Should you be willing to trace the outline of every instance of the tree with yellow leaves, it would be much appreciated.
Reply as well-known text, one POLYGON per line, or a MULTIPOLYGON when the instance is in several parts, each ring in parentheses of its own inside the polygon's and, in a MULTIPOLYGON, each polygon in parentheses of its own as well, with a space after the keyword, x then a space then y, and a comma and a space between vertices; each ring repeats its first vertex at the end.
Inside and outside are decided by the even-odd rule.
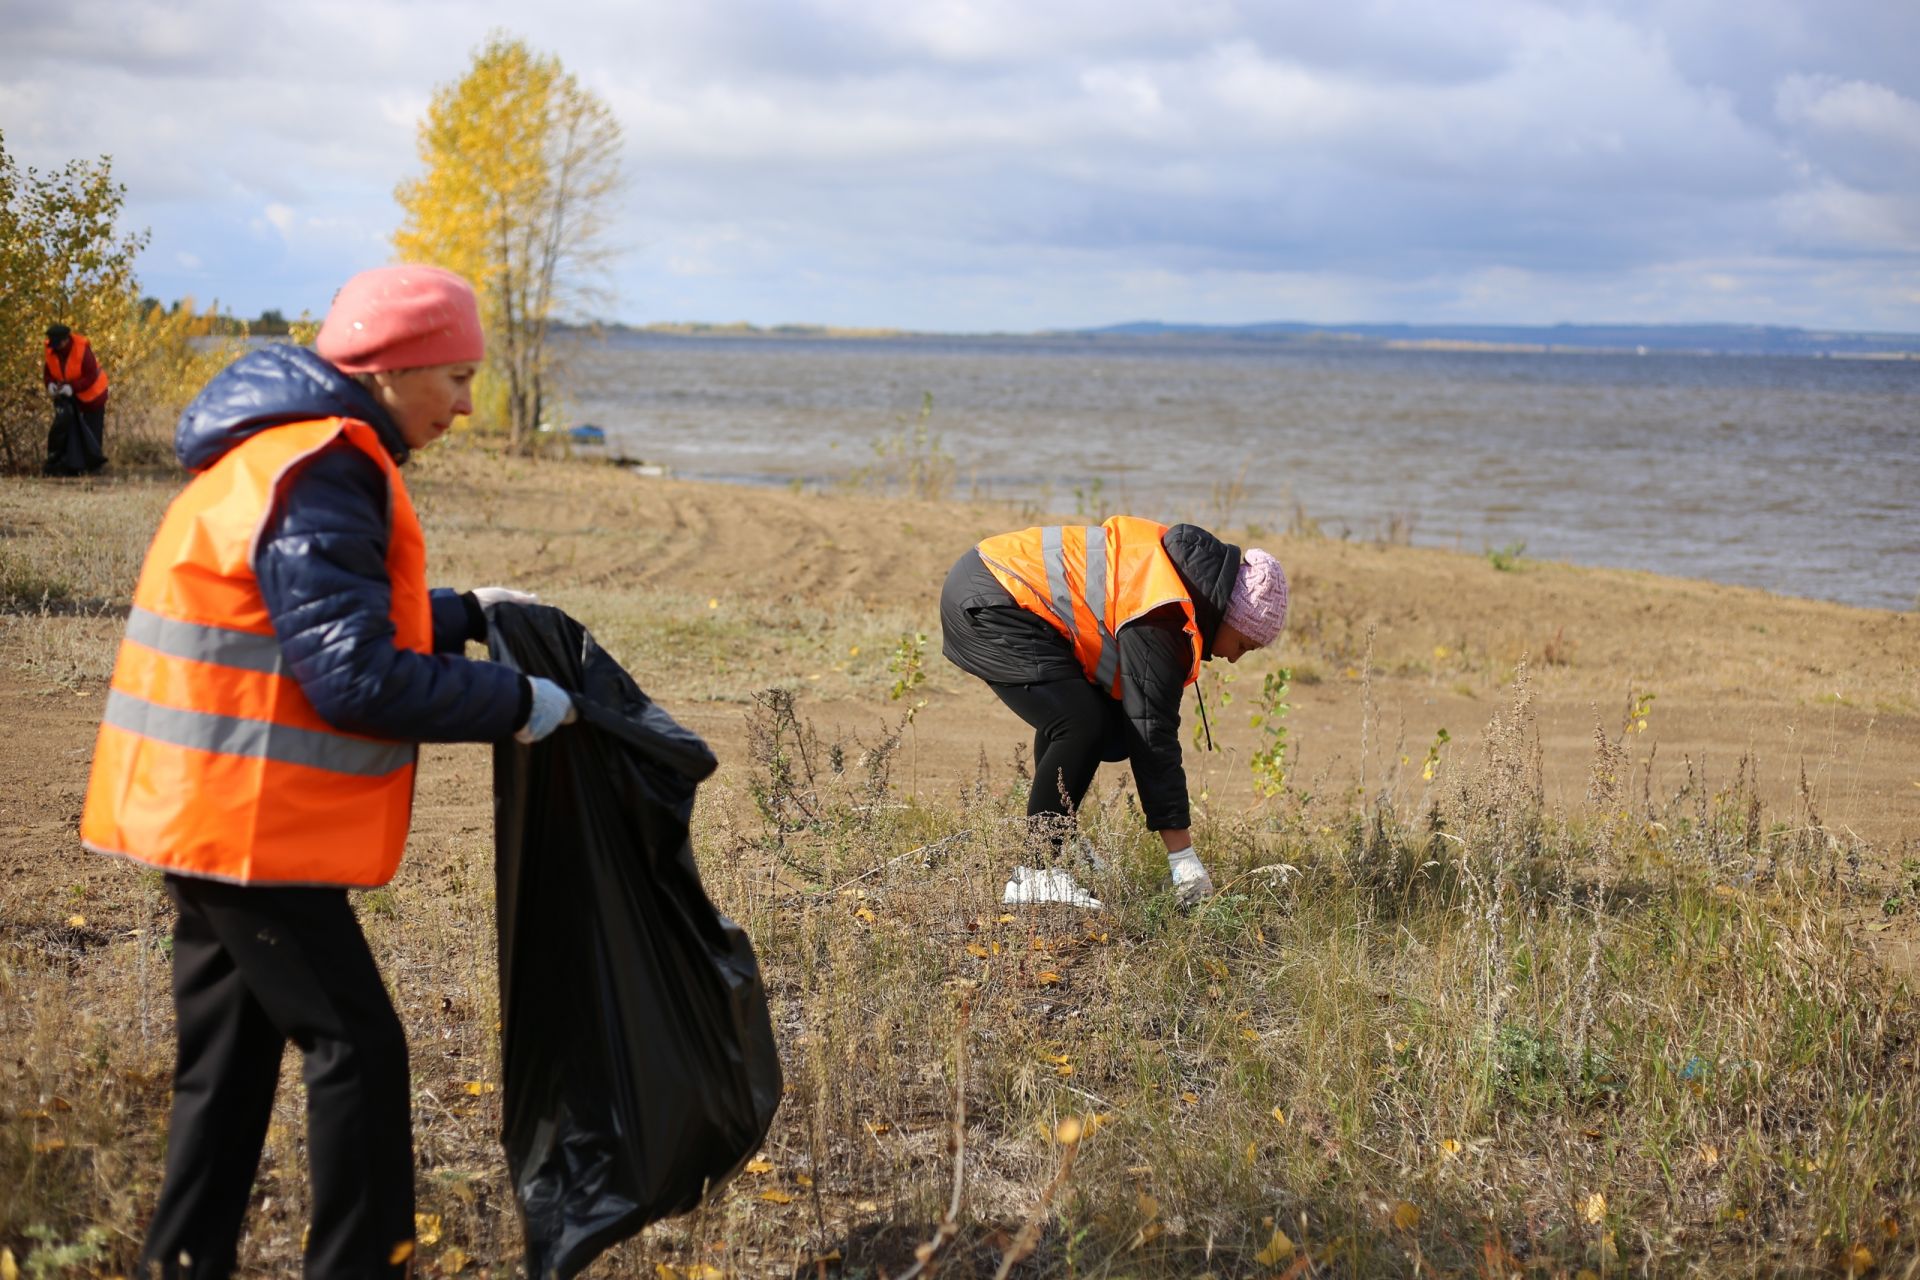
POLYGON ((0 134, 0 297, 6 300, 0 311, 0 468, 22 472, 39 466, 48 414, 39 376, 46 325, 58 321, 89 335, 112 379, 118 380, 124 368, 115 338, 138 297, 132 263, 147 241, 145 232, 123 233, 118 226, 126 189, 112 179, 110 159, 73 160, 51 174, 20 166, 7 152, 0 134))
POLYGON ((477 288, 488 333, 489 352, 476 416, 506 429, 510 450, 527 450, 546 408, 553 365, 548 338, 554 320, 605 298, 604 273, 613 253, 606 238, 610 201, 619 188, 620 128, 607 108, 552 56, 536 54, 522 41, 497 32, 476 53, 465 77, 438 90, 419 129, 418 153, 426 172, 395 190, 404 218, 393 240, 400 257, 458 270, 477 288))

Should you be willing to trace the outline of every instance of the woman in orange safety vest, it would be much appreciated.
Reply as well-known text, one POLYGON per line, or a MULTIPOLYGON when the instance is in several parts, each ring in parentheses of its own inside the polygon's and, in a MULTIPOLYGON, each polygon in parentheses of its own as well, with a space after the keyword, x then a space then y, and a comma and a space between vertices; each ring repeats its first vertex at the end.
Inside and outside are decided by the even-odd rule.
POLYGON ((139 577, 95 752, 80 834, 89 847, 159 869, 178 912, 172 956, 178 1047, 165 1176, 144 1246, 140 1275, 222 1277, 231 1273, 287 1040, 304 1054, 312 1210, 302 1271, 307 1278, 405 1275, 415 1242, 407 1041, 345 891, 386 883, 398 867, 409 825, 418 741, 538 740, 574 716, 570 696, 556 685, 460 653, 486 633, 485 605, 532 597, 500 587, 459 594, 428 590, 423 535, 399 468, 471 408, 469 387, 485 348, 476 300, 464 279, 438 268, 396 265, 358 274, 338 292, 312 351, 283 343, 255 348, 214 378, 180 419, 175 452, 195 475, 167 510, 139 577))
POLYGON ((43 383, 56 405, 56 421, 49 435, 46 468, 49 475, 96 471, 105 465, 104 444, 105 413, 108 404, 109 384, 88 339, 60 323, 48 325, 43 360, 43 383), (57 409, 63 404, 71 409, 78 422, 63 419, 57 409))
MULTIPOLYGON (((988 538, 958 559, 945 582, 941 603, 944 654, 960 668, 981 679, 1034 730, 1034 773, 1027 811, 1041 849, 1056 851, 1102 761, 1130 761, 1144 816, 1164 841, 1174 891, 1186 906, 1212 895, 1213 885, 1194 848, 1179 735, 1181 695, 1209 658, 1237 659, 1274 641, 1285 622, 1288 582, 1277 560, 1258 548, 1247 553, 1196 526, 1117 516, 1100 525, 1036 527, 988 538)), ((1059 901, 1099 907, 1065 868, 1020 866, 1004 889, 1006 902, 1059 901)))

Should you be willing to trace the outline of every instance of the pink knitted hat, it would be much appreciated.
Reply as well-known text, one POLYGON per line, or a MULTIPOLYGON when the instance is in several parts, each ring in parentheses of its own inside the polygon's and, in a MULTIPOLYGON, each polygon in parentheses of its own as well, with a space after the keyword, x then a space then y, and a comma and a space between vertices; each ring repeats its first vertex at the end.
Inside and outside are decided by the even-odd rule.
POLYGON ((1257 646, 1264 647, 1272 643, 1284 626, 1288 610, 1289 596, 1288 581, 1280 563, 1266 551, 1255 548, 1246 552, 1241 561, 1224 621, 1257 646))
POLYGON ((355 275, 338 291, 314 343, 319 354, 344 372, 359 373, 458 363, 477 363, 484 358, 484 336, 474 291, 459 274, 439 268, 415 263, 374 268, 355 275))

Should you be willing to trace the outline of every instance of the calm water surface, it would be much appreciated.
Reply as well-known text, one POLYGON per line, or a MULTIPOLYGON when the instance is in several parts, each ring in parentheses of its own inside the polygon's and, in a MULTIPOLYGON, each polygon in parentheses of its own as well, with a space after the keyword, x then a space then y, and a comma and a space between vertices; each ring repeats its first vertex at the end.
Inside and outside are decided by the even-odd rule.
POLYGON ((1415 543, 1479 550, 1524 542, 1527 556, 1650 570, 1880 608, 1913 609, 1920 594, 1920 363, 1797 358, 1521 354, 1307 349, 1236 340, 939 339, 849 340, 670 338, 624 334, 569 350, 574 417, 602 425, 621 449, 689 477, 776 484, 828 482, 874 462, 872 443, 912 422, 927 391, 935 398, 929 426, 957 463, 956 493, 1038 501, 1055 512, 1098 509, 1173 517, 1286 527, 1301 510, 1331 535, 1376 536, 1409 519, 1415 543))

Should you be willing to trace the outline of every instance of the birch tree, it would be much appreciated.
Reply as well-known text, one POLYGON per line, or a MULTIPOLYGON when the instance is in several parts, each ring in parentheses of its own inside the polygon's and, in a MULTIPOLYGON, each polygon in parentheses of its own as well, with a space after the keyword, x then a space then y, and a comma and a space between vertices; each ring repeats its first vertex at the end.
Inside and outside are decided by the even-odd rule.
POLYGON ((525 452, 548 407, 554 366, 549 336, 553 322, 607 301, 606 272, 614 252, 607 235, 613 200, 620 186, 620 128, 609 110, 552 56, 536 53, 518 39, 496 32, 479 51, 462 79, 438 89, 418 132, 418 153, 424 171, 395 190, 404 218, 393 242, 400 257, 457 270, 475 284, 487 329, 489 354, 476 404, 476 416, 506 430, 510 450, 525 452))

